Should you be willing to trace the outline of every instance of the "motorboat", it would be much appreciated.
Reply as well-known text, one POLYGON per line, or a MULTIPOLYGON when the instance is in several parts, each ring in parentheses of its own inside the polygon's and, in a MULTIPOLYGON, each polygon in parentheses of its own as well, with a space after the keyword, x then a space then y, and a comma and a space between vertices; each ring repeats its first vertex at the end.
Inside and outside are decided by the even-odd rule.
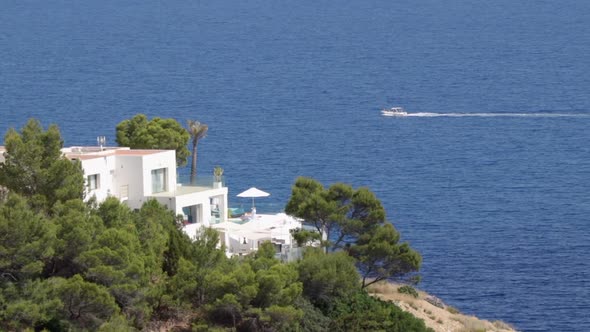
POLYGON ((390 107, 392 108, 382 110, 381 113, 384 116, 406 116, 409 114, 401 107, 390 107))

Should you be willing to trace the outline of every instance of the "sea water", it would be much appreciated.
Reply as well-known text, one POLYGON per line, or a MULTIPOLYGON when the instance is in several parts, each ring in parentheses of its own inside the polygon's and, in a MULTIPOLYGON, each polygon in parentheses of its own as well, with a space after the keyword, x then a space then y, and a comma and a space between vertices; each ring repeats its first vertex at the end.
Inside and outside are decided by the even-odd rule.
POLYGON ((253 185, 272 194, 256 201, 260 213, 282 210, 297 176, 312 176, 327 185, 338 181, 371 188, 383 202, 389 219, 424 257, 421 287, 463 311, 483 318, 504 320, 525 331, 590 331, 590 139, 590 1, 510 0, 476 1, 471 0, 279 1, 130 1, 3 1, 0 5, 0 132, 23 125, 30 116, 60 126, 66 145, 95 145, 96 137, 104 135, 112 146, 117 123, 138 113, 180 120, 196 119, 209 125, 209 135, 199 143, 198 174, 211 175, 215 165, 224 167, 232 205, 248 208, 251 202, 234 196, 253 185), (380 109, 402 105, 411 115, 404 118, 381 117, 380 109))

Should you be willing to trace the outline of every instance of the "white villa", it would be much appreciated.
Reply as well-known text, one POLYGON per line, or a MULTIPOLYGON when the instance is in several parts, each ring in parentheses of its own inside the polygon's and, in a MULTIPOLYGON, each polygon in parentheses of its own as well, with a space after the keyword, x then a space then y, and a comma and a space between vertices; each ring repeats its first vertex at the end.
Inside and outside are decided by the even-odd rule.
POLYGON ((95 196, 99 203, 109 196, 116 197, 133 209, 139 209, 147 199, 155 199, 178 215, 182 215, 186 223, 195 223, 205 226, 226 219, 228 204, 228 189, 220 184, 208 187, 200 186, 188 186, 177 183, 175 150, 140 150, 117 147, 102 148, 96 147, 71 147, 62 149, 67 158, 80 161, 86 177, 87 191, 87 197, 95 196))
MULTIPOLYGON (((292 259, 294 242, 289 231, 294 228, 301 228, 301 222, 285 214, 269 215, 260 214, 238 219, 229 219, 228 190, 221 182, 212 182, 207 185, 186 185, 178 182, 176 170, 176 158, 174 150, 141 150, 122 147, 70 147, 61 149, 63 153, 69 160, 79 160, 86 178, 86 200, 94 196, 99 203, 110 197, 115 197, 133 209, 139 209, 148 199, 155 199, 184 220, 184 232, 194 238, 202 227, 212 227, 220 232, 220 239, 226 248, 228 256, 247 254, 258 249, 259 244, 265 241, 272 241, 277 249, 277 255, 283 259, 292 259)), ((4 147, 0 146, 0 163, 4 161, 4 147)))

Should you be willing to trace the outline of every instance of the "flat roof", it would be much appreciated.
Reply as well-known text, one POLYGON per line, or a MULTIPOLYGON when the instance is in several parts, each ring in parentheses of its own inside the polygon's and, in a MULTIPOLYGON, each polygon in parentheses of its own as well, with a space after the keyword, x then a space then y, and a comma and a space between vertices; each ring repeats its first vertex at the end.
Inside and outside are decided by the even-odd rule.
POLYGON ((89 155, 81 154, 69 153, 65 153, 66 158, 70 159, 87 160, 94 159, 106 156, 113 155, 111 154, 105 154, 101 155, 93 154, 89 155))
POLYGON ((86 147, 78 146, 73 147, 63 148, 62 151, 67 158, 72 159, 87 160, 109 156, 142 156, 155 154, 174 150, 131 149, 127 147, 105 147, 101 148, 96 146, 86 147))
POLYGON ((131 150, 116 150, 114 154, 118 155, 139 156, 146 155, 170 151, 174 151, 172 150, 158 150, 138 149, 133 149, 131 150))

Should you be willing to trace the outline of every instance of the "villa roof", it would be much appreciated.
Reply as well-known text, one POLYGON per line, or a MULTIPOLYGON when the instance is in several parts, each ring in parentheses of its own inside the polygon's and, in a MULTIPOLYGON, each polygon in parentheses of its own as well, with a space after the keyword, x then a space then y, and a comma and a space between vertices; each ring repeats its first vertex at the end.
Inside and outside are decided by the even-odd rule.
POLYGON ((127 147, 104 147, 101 151, 99 147, 94 146, 92 147, 71 147, 62 149, 65 156, 70 159, 88 160, 108 156, 142 156, 155 154, 165 152, 170 150, 161 150, 139 149, 131 149, 127 147))
POLYGON ((131 150, 116 150, 115 153, 117 155, 134 156, 138 156, 147 155, 164 152, 171 150, 158 150, 138 149, 133 149, 131 150))
MULTIPOLYGON (((131 149, 127 147, 105 147, 101 150, 96 146, 91 146, 87 147, 81 146, 76 146, 74 147, 68 147, 62 149, 63 154, 68 158, 73 159, 86 160, 108 156, 116 155, 121 156, 142 156, 156 154, 172 150, 143 149, 131 149)), ((6 152, 5 146, 0 146, 0 153, 6 152)))

